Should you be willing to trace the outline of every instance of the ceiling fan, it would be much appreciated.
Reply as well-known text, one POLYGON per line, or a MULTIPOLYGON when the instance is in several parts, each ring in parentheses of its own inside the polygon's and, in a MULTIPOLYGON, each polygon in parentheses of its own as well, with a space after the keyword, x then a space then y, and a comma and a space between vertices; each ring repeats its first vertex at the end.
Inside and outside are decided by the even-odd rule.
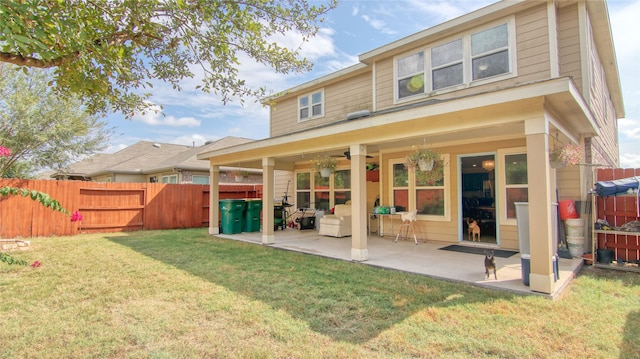
MULTIPOLYGON (((348 160, 351 160, 351 155, 349 150, 346 151, 342 154, 344 155, 331 155, 331 157, 344 157, 348 160)), ((367 155, 366 158, 373 158, 373 156, 367 155)))

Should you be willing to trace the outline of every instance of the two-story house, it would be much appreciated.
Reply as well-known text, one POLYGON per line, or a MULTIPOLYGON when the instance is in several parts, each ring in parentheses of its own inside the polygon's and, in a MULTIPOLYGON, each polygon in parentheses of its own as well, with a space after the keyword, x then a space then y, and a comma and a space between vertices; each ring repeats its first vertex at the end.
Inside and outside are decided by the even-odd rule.
MULTIPOLYGON (((350 199, 352 211, 351 259, 367 261, 368 222, 373 199, 379 196, 380 205, 418 211, 417 223, 428 241, 457 242, 467 240, 465 217, 482 215, 486 234, 497 248, 519 249, 515 202, 528 202, 531 266, 530 289, 551 294, 554 288, 553 262, 556 203, 561 199, 585 200, 590 185, 591 164, 618 166, 617 119, 625 116, 607 8, 604 1, 501 1, 360 55, 359 64, 286 90, 270 99, 270 138, 218 150, 202 152, 197 157, 211 161, 211 217, 216 218, 219 167, 233 164, 263 170, 264 208, 270 208, 276 196, 274 170, 284 170, 291 174, 295 206, 327 209, 350 199), (405 156, 416 146, 425 146, 438 151, 445 170, 437 181, 424 181, 420 171, 404 167, 405 156), (584 164, 557 170, 550 165, 549 152, 557 145, 578 144, 585 149, 584 164), (329 178, 321 177, 311 164, 314 157, 338 157, 339 164, 329 178), (367 181, 367 166, 375 163, 379 168, 379 182, 367 181)), ((262 243, 274 243, 273 212, 264 210, 262 243)), ((220 233, 215 221, 211 220, 210 234, 220 233)))

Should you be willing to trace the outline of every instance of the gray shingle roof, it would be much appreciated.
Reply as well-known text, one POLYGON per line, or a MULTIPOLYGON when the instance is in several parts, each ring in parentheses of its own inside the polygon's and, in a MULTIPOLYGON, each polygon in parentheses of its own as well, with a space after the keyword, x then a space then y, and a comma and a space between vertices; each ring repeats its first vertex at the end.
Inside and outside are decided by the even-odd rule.
MULTIPOLYGON (((229 147, 240 144, 255 141, 251 139, 230 136, 213 141, 199 147, 142 141, 132 145, 112 154, 97 154, 71 165, 64 171, 64 175, 73 176, 93 177, 113 173, 124 173, 147 174, 155 173, 165 170, 171 170, 176 169, 196 171, 209 171, 208 161, 197 159, 197 154, 204 151, 229 147)), ((59 176, 63 173, 55 173, 52 177, 59 176)))

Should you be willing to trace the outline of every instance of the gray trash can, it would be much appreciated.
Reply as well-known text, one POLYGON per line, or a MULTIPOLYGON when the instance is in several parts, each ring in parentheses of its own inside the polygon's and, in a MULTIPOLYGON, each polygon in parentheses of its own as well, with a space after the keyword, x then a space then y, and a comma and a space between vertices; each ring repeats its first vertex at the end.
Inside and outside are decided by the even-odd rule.
MULTIPOLYGON (((530 274, 530 249, 529 226, 529 215, 528 202, 515 202, 519 244, 521 257, 522 277, 524 285, 529 286, 530 282, 529 278, 530 274)), ((558 242, 557 219, 556 213, 557 209, 557 203, 553 204, 555 210, 552 212, 553 216, 552 229, 552 235, 554 254, 552 257, 552 263, 555 282, 559 279, 559 268, 558 257, 555 253, 558 247, 558 242)))

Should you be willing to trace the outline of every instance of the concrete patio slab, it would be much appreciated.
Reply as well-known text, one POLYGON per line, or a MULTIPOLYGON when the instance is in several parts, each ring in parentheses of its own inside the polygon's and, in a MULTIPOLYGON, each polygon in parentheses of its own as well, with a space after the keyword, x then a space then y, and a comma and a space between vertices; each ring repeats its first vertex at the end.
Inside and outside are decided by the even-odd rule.
MULTIPOLYGON (((391 237, 380 237, 373 235, 368 238, 368 260, 359 263, 423 275, 444 280, 460 282, 496 290, 504 290, 519 294, 544 296, 553 299, 557 298, 568 285, 583 265, 583 259, 570 259, 560 258, 558 262, 559 274, 553 293, 548 294, 535 292, 525 285, 522 279, 522 268, 520 255, 517 253, 507 258, 496 258, 497 269, 497 281, 492 277, 485 279, 484 255, 455 252, 439 249, 454 243, 429 241, 425 243, 421 242, 416 246, 412 239, 395 243, 391 237)), ((287 229, 275 232, 275 240, 270 246, 277 248, 342 260, 351 261, 351 237, 338 238, 318 235, 315 230, 287 229)), ((219 234, 218 237, 258 244, 262 244, 262 232, 244 232, 237 234, 219 234)), ((486 244, 462 243, 458 244, 488 248, 499 248, 486 244)))

